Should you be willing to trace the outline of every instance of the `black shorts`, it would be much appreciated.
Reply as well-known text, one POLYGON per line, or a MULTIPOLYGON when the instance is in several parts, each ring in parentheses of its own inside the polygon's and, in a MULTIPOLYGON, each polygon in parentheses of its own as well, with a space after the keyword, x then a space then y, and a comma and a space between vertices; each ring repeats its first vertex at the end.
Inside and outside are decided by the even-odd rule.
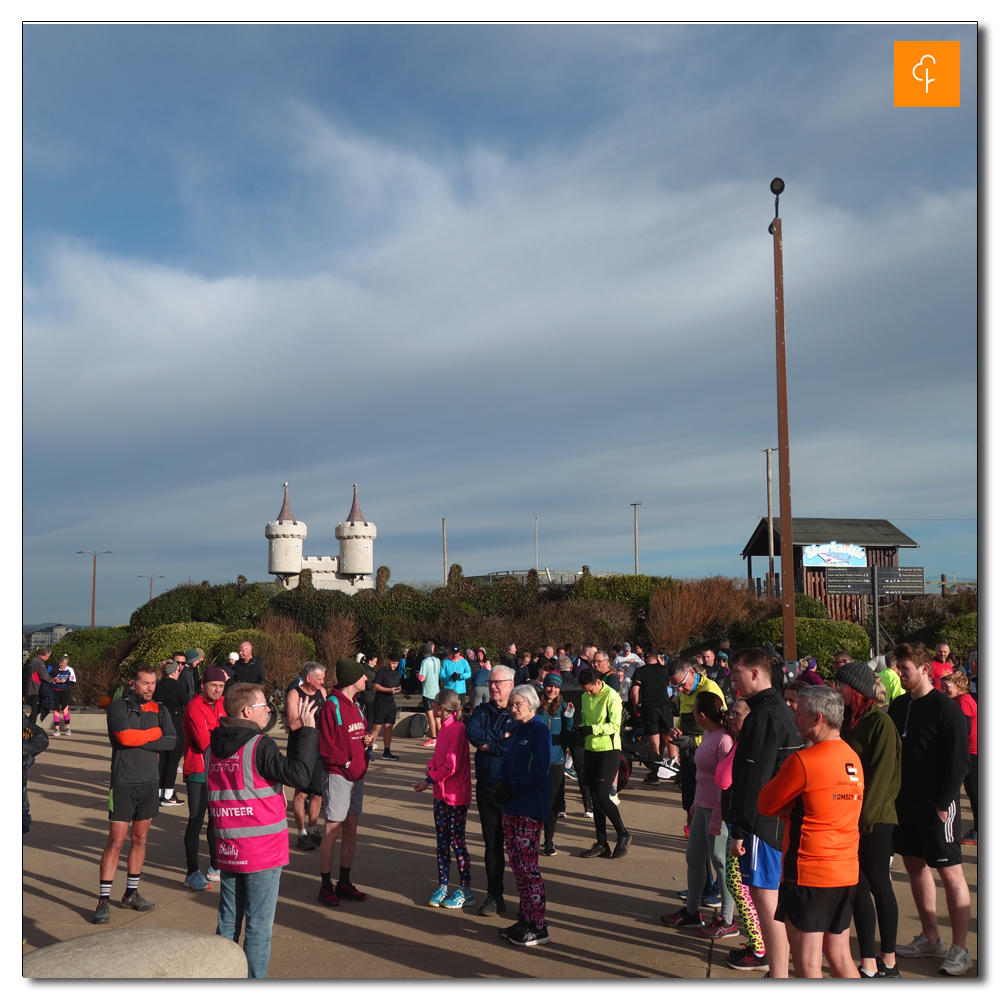
POLYGON ((138 820, 151 819, 158 815, 160 798, 158 785, 155 781, 149 784, 111 786, 109 790, 108 807, 110 821, 128 823, 138 820))
POLYGON ((397 708, 394 700, 388 700, 376 699, 373 704, 371 720, 373 725, 378 725, 386 723, 395 724, 397 708))
POLYGON ((434 700, 423 696, 422 698, 419 710, 424 713, 432 711, 434 706, 434 700))
POLYGON ((673 716, 672 707, 668 704, 646 708, 641 706, 642 713, 640 717, 643 733, 647 736, 662 734, 667 734, 673 726, 673 716))
POLYGON ((943 868, 962 864, 960 837, 960 807, 958 801, 952 802, 949 808, 947 821, 942 823, 932 803, 926 800, 916 803, 908 803, 896 800, 897 824, 892 836, 893 852, 905 856, 922 858, 930 868, 943 868))
POLYGON ((775 917, 776 921, 787 921, 798 930, 804 933, 824 933, 839 934, 848 928, 851 923, 856 886, 828 887, 815 887, 801 886, 796 883, 782 881, 779 887, 775 917))

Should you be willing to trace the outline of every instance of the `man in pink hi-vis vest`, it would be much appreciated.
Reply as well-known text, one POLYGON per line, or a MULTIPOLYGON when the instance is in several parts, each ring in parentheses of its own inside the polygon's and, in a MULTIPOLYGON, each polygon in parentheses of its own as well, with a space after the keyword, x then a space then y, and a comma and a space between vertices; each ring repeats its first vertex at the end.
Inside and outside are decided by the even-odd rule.
POLYGON ((271 948, 272 929, 282 866, 289 863, 289 836, 283 785, 305 788, 310 778, 318 747, 314 706, 310 703, 301 706, 302 733, 297 742, 294 760, 283 756, 272 739, 261 731, 271 712, 261 688, 253 684, 236 683, 224 695, 225 715, 212 733, 207 764, 207 788, 209 808, 215 829, 218 863, 221 875, 217 934, 238 943, 245 917, 246 929, 244 944, 250 978, 266 978, 271 948))

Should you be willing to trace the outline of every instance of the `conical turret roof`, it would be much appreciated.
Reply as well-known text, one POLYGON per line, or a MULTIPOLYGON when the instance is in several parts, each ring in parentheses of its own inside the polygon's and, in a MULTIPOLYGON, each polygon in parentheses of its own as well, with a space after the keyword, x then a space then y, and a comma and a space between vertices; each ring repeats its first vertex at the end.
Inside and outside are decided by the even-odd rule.
POLYGON ((297 523, 292 512, 290 505, 289 496, 288 483, 284 483, 284 497, 282 506, 276 520, 280 522, 290 522, 297 523))
POLYGON ((361 522, 367 526, 368 522, 365 519, 360 509, 357 484, 354 484, 354 492, 352 508, 346 520, 353 526, 358 522, 361 522))

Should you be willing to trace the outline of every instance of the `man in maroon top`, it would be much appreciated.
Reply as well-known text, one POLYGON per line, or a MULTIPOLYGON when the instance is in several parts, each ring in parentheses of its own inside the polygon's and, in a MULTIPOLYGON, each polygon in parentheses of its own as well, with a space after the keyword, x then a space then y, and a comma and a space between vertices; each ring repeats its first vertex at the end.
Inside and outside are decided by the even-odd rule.
POLYGON ((323 797, 324 833, 319 849, 321 884, 318 900, 328 906, 337 906, 341 897, 361 902, 367 897, 350 882, 350 872, 356 847, 358 818, 362 811, 365 775, 368 763, 366 750, 371 740, 367 735, 364 715, 353 699, 365 688, 367 679, 362 665, 353 659, 340 659, 336 665, 336 678, 318 719, 319 751, 325 774, 323 797), (331 877, 334 847, 342 829, 339 880, 334 887, 331 877))

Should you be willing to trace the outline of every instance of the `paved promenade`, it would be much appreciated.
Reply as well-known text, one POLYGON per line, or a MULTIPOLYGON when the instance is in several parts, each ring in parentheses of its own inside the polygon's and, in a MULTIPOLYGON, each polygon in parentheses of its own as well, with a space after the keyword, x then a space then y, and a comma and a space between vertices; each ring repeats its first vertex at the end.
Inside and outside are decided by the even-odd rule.
MULTIPOLYGON (((392 746, 402 759, 396 764, 375 759, 369 769, 352 880, 370 895, 366 902, 329 910, 318 904, 318 855, 291 849, 291 863, 282 874, 269 975, 273 978, 535 977, 554 978, 644 977, 761 978, 727 969, 725 956, 741 939, 711 943, 692 933, 665 929, 658 918, 681 905, 676 893, 685 883, 683 820, 678 790, 670 783, 652 789, 637 782, 622 794, 622 815, 635 840, 627 858, 616 861, 575 857, 595 840, 592 821, 585 819, 575 782, 566 790, 570 816, 560 822, 555 838, 560 854, 541 860, 548 897, 547 916, 553 943, 532 949, 516 949, 502 940, 496 930, 516 917, 517 900, 509 870, 506 876, 508 911, 504 918, 479 918, 474 909, 456 913, 424 905, 437 883, 431 794, 411 791, 430 753, 415 740, 399 739, 392 746)), ((33 826, 23 841, 23 951, 103 930, 89 922, 96 903, 99 860, 108 831, 106 806, 110 755, 103 714, 73 716, 73 736, 54 738, 28 774, 33 826)), ((187 806, 162 810, 152 824, 141 892, 158 907, 148 915, 121 910, 117 905, 125 886, 124 852, 113 890, 111 927, 166 927, 215 933, 218 889, 195 893, 184 888, 183 830, 187 819, 187 806)), ((906 876, 897 858, 892 871, 900 907, 899 942, 907 942, 920 930, 906 876)), ((468 829, 477 905, 484 896, 483 844, 473 803, 468 829)), ((965 871, 972 893, 971 954, 978 959, 978 881, 976 848, 965 848, 965 871)), ((900 959, 905 977, 937 978, 938 959, 900 959)), ((944 937, 951 942, 946 913, 941 920, 944 937)), ((202 871, 207 867, 207 846, 202 841, 202 871)), ((963 829, 968 827, 968 803, 963 803, 963 829)), ((289 807, 290 837, 294 843, 294 824, 289 807)))

